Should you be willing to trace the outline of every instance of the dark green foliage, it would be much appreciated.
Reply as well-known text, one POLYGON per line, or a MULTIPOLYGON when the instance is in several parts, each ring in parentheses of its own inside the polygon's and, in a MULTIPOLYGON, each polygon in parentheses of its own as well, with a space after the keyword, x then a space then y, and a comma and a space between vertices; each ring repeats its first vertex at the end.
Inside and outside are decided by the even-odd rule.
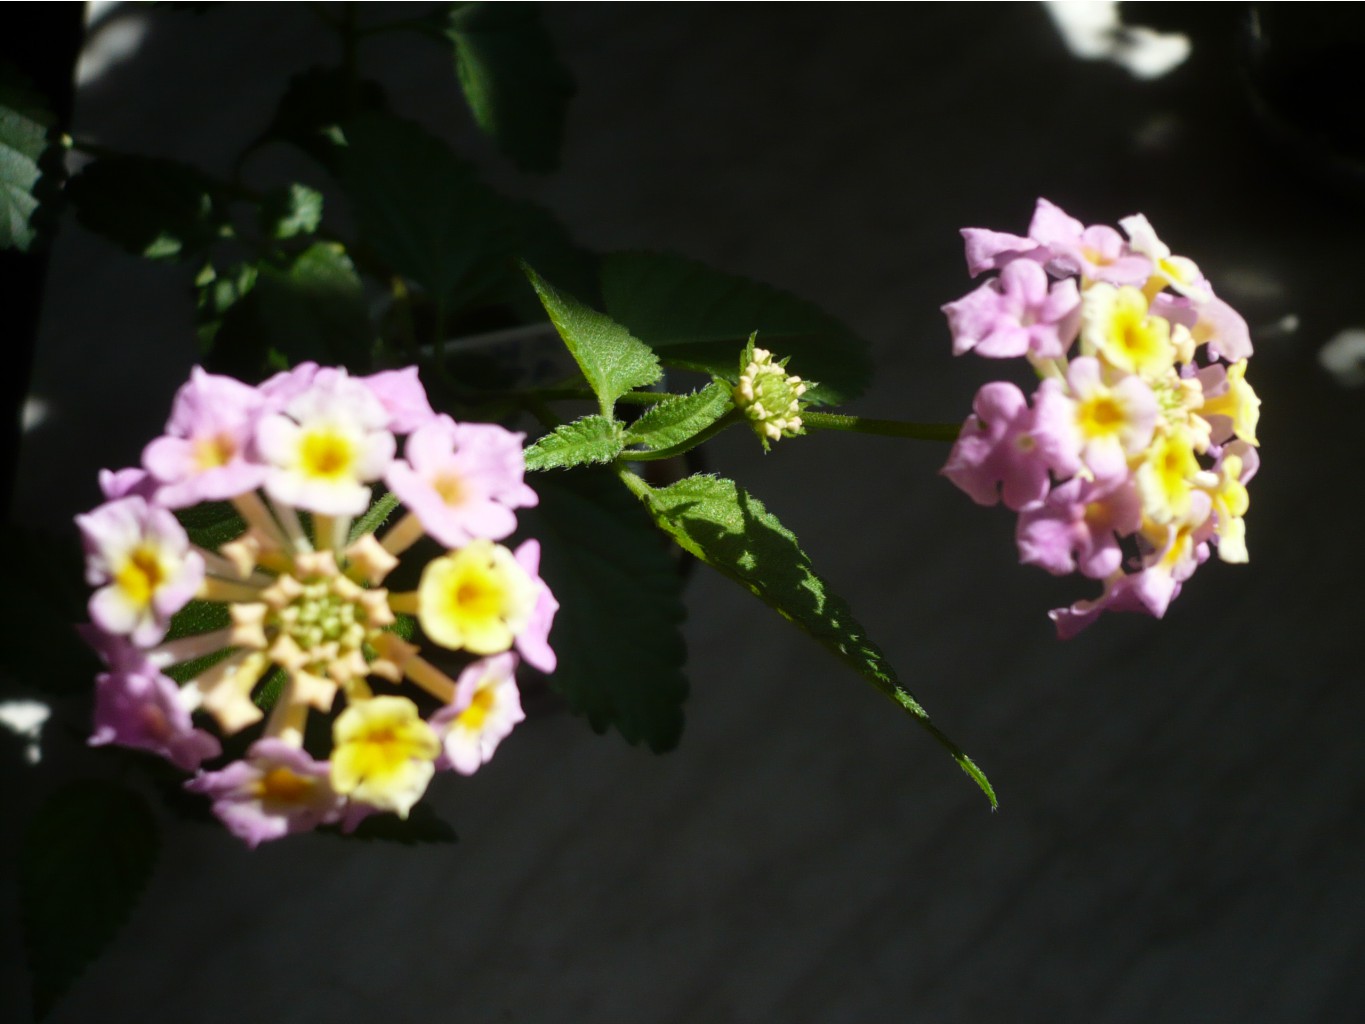
POLYGON ((188 258, 203 253, 212 243, 231 233, 225 198, 219 186, 191 166, 169 160, 136 156, 115 156, 96 159, 70 180, 65 191, 80 223, 135 255, 150 259, 188 258))
POLYGON ((790 357, 789 371, 817 382, 804 396, 812 403, 841 403, 862 393, 871 381, 872 366, 868 345, 832 316, 784 291, 673 255, 627 251, 602 257, 601 282, 606 314, 654 349, 667 364, 703 371, 733 382, 738 376, 738 355, 752 332, 758 332, 757 343, 781 358, 790 357))
POLYGON ((29 823, 24 839, 20 867, 21 904, 26 949, 32 974, 32 992, 35 1015, 41 1019, 91 960, 101 952, 125 922, 152 872, 160 842, 157 822, 145 801, 131 790, 111 782, 84 781, 65 786, 40 807, 29 823))
POLYGON ((339 162, 340 178, 355 220, 361 246, 423 289, 433 300, 451 307, 485 290, 506 270, 501 260, 509 258, 502 200, 476 178, 471 167, 456 157, 445 144, 414 123, 393 117, 365 116, 344 125, 346 145, 339 162))
POLYGON ((335 169, 340 137, 338 125, 361 114, 382 112, 389 108, 382 87, 368 79, 352 80, 345 69, 338 67, 314 67, 291 78, 269 125, 244 153, 243 158, 258 148, 273 142, 292 144, 307 153, 325 167, 335 169))
POLYGON ((215 550, 223 544, 239 537, 246 530, 246 524, 229 501, 207 502, 176 511, 176 517, 186 532, 191 542, 206 549, 215 550))
POLYGON ((255 264, 241 263, 221 270, 210 264, 205 264, 195 281, 196 301, 196 331, 201 351, 208 352, 213 348, 225 317, 230 309, 254 288, 259 273, 255 264))
POLYGON ((368 371, 372 360, 374 333, 361 281, 346 251, 336 242, 316 242, 277 265, 268 261, 257 266, 254 285, 228 307, 213 337, 212 368, 249 379, 259 376, 264 365, 293 365, 306 360, 345 365, 356 374, 368 371))
POLYGON ((519 513, 528 534, 542 541, 541 574, 561 604, 550 639, 558 657, 558 667, 550 677, 551 686, 563 694, 573 712, 584 715, 597 733, 613 726, 630 744, 644 743, 656 753, 674 748, 681 734, 687 683, 682 671, 686 651, 680 628, 685 615, 680 574, 668 549, 642 510, 609 471, 587 470, 536 479, 540 506, 519 513))
POLYGON ((444 31, 453 46, 457 74, 466 99, 479 126, 519 168, 534 171, 553 170, 558 164, 568 103, 574 91, 574 82, 556 55, 549 34, 541 27, 539 12, 534 4, 505 3, 465 3, 452 5, 444 31))
POLYGON ((910 714, 940 742, 996 806, 993 790, 979 767, 932 723, 926 711, 896 677, 895 671, 855 619, 844 601, 830 590, 790 532, 759 502, 728 479, 698 474, 665 488, 653 489, 636 480, 632 487, 642 497, 658 525, 690 553, 742 585, 837 655, 910 714))

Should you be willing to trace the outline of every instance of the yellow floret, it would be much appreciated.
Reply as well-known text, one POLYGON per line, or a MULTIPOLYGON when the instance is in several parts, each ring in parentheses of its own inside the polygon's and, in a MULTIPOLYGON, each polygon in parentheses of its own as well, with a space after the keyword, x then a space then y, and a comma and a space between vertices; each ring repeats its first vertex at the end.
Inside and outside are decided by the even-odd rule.
POLYGON ((404 697, 380 696, 353 702, 335 721, 333 731, 334 744, 330 764, 331 785, 339 793, 383 810, 391 810, 403 818, 421 796, 434 772, 434 761, 441 749, 440 741, 428 724, 419 717, 416 706, 404 697))

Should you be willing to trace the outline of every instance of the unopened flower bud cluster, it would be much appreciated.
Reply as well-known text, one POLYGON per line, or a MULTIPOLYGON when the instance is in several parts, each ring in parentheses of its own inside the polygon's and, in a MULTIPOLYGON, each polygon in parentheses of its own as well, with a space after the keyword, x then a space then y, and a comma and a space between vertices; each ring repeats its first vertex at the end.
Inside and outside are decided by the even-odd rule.
POLYGON ((1106 610, 1142 612, 1158 618, 1213 549, 1224 562, 1246 562, 1247 485, 1259 466, 1256 432, 1260 401, 1245 377, 1252 344, 1244 320, 1219 298, 1192 260, 1174 255, 1140 214, 1119 221, 1124 233, 1107 226, 1086 226, 1040 198, 1026 237, 976 228, 963 230, 970 273, 999 272, 973 292, 945 306, 956 355, 971 351, 989 358, 1024 357, 1040 381, 1030 397, 1011 382, 991 382, 980 389, 943 473, 981 505, 1002 503, 1019 514, 1016 538, 1021 561, 1060 575, 1077 571, 1101 585, 1100 595, 1051 612, 1060 636, 1073 636, 1106 610))
POLYGON ((537 495, 523 481, 522 436, 492 425, 459 423, 432 410, 414 368, 354 379, 343 370, 305 364, 254 387, 197 369, 177 394, 166 432, 145 448, 141 466, 100 475, 105 503, 77 519, 85 543, 87 580, 94 587, 86 635, 108 666, 97 680, 94 744, 114 743, 156 752, 193 775, 186 788, 211 798, 216 816, 249 845, 330 823, 349 830, 375 811, 406 816, 438 769, 473 773, 523 717, 515 677, 518 658, 547 673, 556 667, 548 637, 557 603, 538 573, 539 545, 531 539, 512 550, 500 544, 517 529, 516 509, 537 504, 537 495), (206 502, 231 502, 246 527, 213 549, 193 545, 175 513, 206 502), (464 668, 453 678, 393 631, 401 614, 413 616, 426 639, 461 656, 464 668), (381 480, 406 509, 382 535, 354 528, 381 480), (414 590, 398 592, 384 586, 405 553, 426 536, 438 543, 414 590), (168 636, 174 617, 194 600, 221 607, 215 628, 168 636), (260 728, 243 757, 223 763, 220 738, 260 728), (308 729, 312 716, 323 716, 327 729, 308 729), (265 690, 279 690, 266 715, 265 690))
POLYGON ((765 443, 800 434, 803 428, 801 414, 805 404, 800 401, 808 386, 799 376, 786 374, 787 359, 776 361, 769 350, 752 347, 752 339, 742 363, 742 371, 733 393, 736 406, 742 410, 765 443))

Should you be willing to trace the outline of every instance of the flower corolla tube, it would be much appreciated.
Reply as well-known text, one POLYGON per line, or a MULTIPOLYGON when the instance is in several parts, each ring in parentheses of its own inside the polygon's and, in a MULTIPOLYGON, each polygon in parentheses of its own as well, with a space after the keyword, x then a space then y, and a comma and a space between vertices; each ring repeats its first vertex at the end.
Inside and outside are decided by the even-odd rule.
POLYGON ((1160 619, 1189 576, 1215 552, 1223 562, 1246 563, 1247 484, 1258 469, 1259 400, 1245 376, 1252 346, 1246 322, 1218 297, 1193 260, 1172 254, 1143 215, 1122 218, 1120 228, 1087 226, 1040 198, 1026 237, 976 228, 963 229, 969 273, 999 272, 966 296, 944 306, 956 354, 1025 358, 1039 379, 1031 398, 1012 382, 995 381, 982 386, 942 473, 981 505, 1004 504, 1019 515, 1016 536, 1020 560, 1059 575, 1076 572, 1100 583, 1100 595, 1049 612, 1061 637, 1074 636, 1106 611, 1142 612, 1160 619))
POLYGON ((558 604, 539 574, 539 544, 531 538, 505 547, 517 528, 516 510, 537 504, 537 493, 524 483, 523 436, 493 425, 463 424, 433 412, 414 368, 352 378, 343 370, 303 364, 254 387, 197 369, 177 394, 166 432, 145 447, 141 466, 100 474, 105 503, 76 519, 84 541, 91 622, 82 632, 106 663, 97 685, 92 744, 116 743, 156 753, 193 775, 185 787, 210 798, 214 814, 249 846, 325 824, 348 830, 376 811, 406 817, 437 771, 475 772, 523 717, 514 674, 522 661, 545 673, 556 668, 548 633, 558 604), (221 740, 241 735, 240 756, 228 760, 221 740), (400 502, 402 510, 377 537, 375 523, 400 502), (447 652, 435 661, 421 655, 423 642, 447 652), (374 501, 381 482, 392 496, 374 501))

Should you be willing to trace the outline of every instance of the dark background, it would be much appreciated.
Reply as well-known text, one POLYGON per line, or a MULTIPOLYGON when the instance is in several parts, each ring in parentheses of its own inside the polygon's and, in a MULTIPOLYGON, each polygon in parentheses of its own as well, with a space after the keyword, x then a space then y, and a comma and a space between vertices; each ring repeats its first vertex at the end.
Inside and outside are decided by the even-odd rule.
MULTIPOLYGON (((1121 5, 1126 22, 1187 35, 1191 55, 1169 75, 1142 81, 1111 62, 1073 56, 1042 5, 611 5, 549 5, 544 18, 578 83, 561 171, 545 179, 515 174, 469 126, 446 59, 437 48, 381 39, 361 57, 400 108, 453 138, 499 186, 550 205, 588 247, 669 249, 786 288, 834 312, 873 343, 878 383, 853 409, 869 416, 958 421, 998 364, 953 358, 939 306, 969 290, 957 229, 966 224, 1022 232, 1040 194, 1091 224, 1141 211, 1248 318, 1258 350, 1249 375, 1263 399, 1261 474, 1251 487, 1250 566, 1206 565, 1161 622, 1114 615, 1066 645, 1055 640, 1045 609, 1090 595, 1090 585, 1017 566, 1009 513, 977 507, 937 475, 944 447, 829 434, 783 443, 765 457, 750 436, 724 437, 712 466, 742 482, 786 522, 940 723, 992 776, 1002 804, 996 815, 938 747, 858 678, 730 583, 701 570, 688 587, 691 695, 682 747, 657 758, 549 709, 524 725, 474 779, 439 781, 430 799, 461 834, 458 845, 408 849, 305 836, 247 852, 219 829, 170 820, 158 870, 134 918, 52 1015, 51 1021, 816 1021, 1348 1021, 1365 1014, 1361 642, 1363 397, 1321 366, 1318 351, 1341 331, 1361 328, 1360 18, 1315 5, 1121 5)), ((134 463, 196 357, 185 271, 142 264, 68 224, 54 250, 31 389, 49 414, 25 436, 14 511, 20 522, 54 529, 97 501, 96 469, 134 463)), ((288 73, 336 54, 302 5, 236 5, 204 14, 116 10, 94 35, 106 47, 144 26, 133 52, 79 87, 77 133, 221 170, 274 106, 288 73)), ((12 826, 63 774, 100 773, 103 761, 78 747, 89 705, 60 704, 37 769, 3 747, 12 826)), ((26 1008, 22 951, 7 925, 0 982, 26 1008)), ((290 171, 278 154, 255 166, 262 179, 290 171)), ((15 828, 0 845, 12 867, 15 828)), ((16 903, 7 871, 2 908, 16 903)))

